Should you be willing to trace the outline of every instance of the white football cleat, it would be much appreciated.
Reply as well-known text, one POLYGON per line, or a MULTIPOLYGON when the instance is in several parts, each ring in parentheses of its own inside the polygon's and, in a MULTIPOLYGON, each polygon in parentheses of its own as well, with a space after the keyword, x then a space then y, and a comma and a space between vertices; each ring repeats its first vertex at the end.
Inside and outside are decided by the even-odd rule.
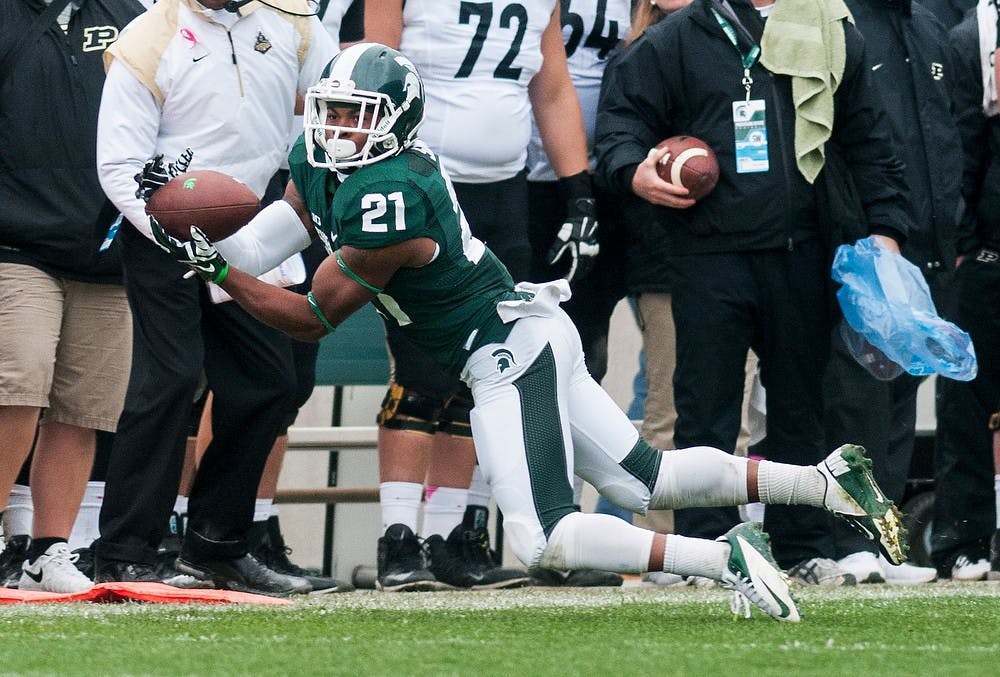
MULTIPOLYGON (((760 524, 755 522, 746 522, 738 525, 716 540, 728 542, 732 549, 725 569, 720 580, 722 587, 733 590, 747 599, 771 617, 781 621, 798 622, 801 618, 789 588, 788 579, 775 562, 769 544, 769 537, 763 531, 760 524)), ((734 613, 738 613, 738 604, 733 604, 734 613)))
POLYGON ((896 565, 905 561, 908 549, 906 533, 899 510, 882 492, 875 481, 871 471, 871 462, 866 456, 862 446, 846 444, 833 451, 826 459, 817 465, 827 484, 824 500, 825 507, 847 521, 873 541, 877 542, 889 561, 896 565))

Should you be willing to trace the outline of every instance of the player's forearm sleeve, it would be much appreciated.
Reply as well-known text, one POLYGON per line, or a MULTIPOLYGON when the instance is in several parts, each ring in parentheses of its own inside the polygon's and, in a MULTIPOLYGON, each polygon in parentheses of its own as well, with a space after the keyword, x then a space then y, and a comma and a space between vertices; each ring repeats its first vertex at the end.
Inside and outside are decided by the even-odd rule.
POLYGON ((283 200, 279 200, 264 208, 245 226, 229 237, 215 243, 218 250, 233 266, 254 276, 258 276, 276 267, 291 255, 304 249, 311 243, 311 237, 297 214, 291 205, 283 200))

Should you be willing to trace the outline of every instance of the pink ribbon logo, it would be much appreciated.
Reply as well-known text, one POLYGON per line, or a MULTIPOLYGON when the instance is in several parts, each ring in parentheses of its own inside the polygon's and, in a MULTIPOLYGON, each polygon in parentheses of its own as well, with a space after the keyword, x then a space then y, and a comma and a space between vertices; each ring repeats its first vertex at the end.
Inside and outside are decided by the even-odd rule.
POLYGON ((198 44, 198 40, 194 34, 190 29, 186 28, 182 28, 179 32, 182 38, 186 40, 189 44, 189 49, 194 47, 198 44))

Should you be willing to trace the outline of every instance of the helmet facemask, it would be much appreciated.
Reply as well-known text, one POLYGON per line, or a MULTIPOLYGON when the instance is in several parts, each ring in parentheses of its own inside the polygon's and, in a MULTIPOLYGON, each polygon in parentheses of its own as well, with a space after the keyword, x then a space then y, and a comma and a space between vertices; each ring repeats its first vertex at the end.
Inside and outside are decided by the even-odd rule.
POLYGON ((413 143, 424 114, 423 85, 412 63, 397 51, 376 43, 361 43, 347 48, 330 62, 321 80, 306 92, 304 123, 307 158, 312 166, 338 170, 344 170, 367 165, 398 154, 413 143), (359 113, 358 122, 345 127, 342 120, 331 120, 328 116, 331 108, 351 106, 359 113), (343 137, 350 133, 363 133, 365 141, 358 147, 343 137))
POLYGON ((333 80, 323 80, 307 91, 305 102, 305 138, 309 161, 313 166, 334 169, 346 169, 367 165, 395 154, 399 146, 394 134, 383 132, 392 126, 385 114, 389 101, 387 96, 376 92, 367 92, 339 87, 333 80), (356 125, 332 124, 328 122, 331 108, 351 108, 358 112, 356 125), (343 136, 354 133, 365 134, 365 141, 359 146, 343 136))

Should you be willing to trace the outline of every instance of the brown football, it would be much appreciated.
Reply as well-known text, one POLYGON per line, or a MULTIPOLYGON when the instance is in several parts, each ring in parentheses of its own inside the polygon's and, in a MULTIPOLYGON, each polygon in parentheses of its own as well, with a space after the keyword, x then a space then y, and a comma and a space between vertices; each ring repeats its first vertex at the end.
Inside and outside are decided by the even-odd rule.
POLYGON ((657 149, 667 148, 670 150, 657 163, 657 173, 663 180, 686 188, 690 191, 690 197, 696 200, 702 199, 714 189, 719 177, 719 167, 715 154, 705 142, 693 136, 681 135, 668 138, 656 145, 657 149))
POLYGON ((153 193, 146 205, 147 214, 154 216, 164 229, 175 237, 185 240, 190 239, 190 225, 196 225, 213 241, 220 240, 231 235, 248 222, 260 209, 260 200, 247 185, 226 174, 210 170, 196 170, 183 173, 174 178, 153 193))

